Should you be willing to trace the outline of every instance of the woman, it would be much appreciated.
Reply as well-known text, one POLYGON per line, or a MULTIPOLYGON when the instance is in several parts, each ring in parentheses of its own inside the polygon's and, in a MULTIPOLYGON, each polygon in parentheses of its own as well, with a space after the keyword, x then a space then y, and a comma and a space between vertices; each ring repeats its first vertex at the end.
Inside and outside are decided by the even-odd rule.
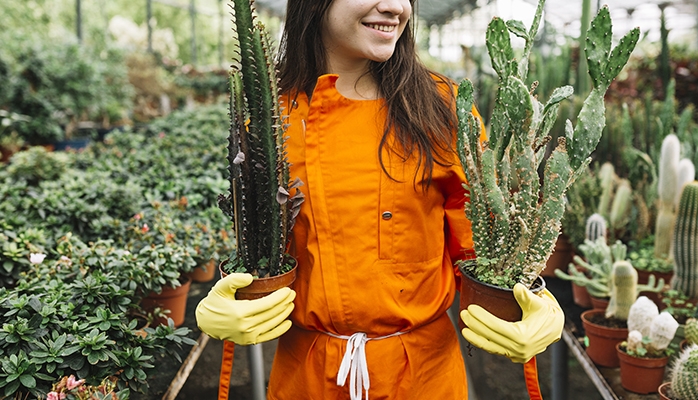
MULTIPOLYGON (((294 226, 292 250, 300 265, 294 291, 287 288, 255 301, 234 301, 234 289, 248 285, 253 278, 247 274, 233 274, 220 281, 196 309, 199 327, 213 337, 247 345, 280 337, 267 392, 270 399, 385 399, 465 399, 467 395, 465 371, 456 333, 445 311, 454 300, 456 285, 453 262, 474 255, 470 227, 464 213, 464 175, 454 149, 456 124, 452 81, 427 70, 417 59, 411 21, 413 0, 289 0, 285 30, 281 45, 279 67, 284 106, 289 116, 287 147, 292 176, 301 178, 306 199, 294 226)), ((515 324, 499 320, 475 305, 461 315, 468 327, 462 333, 472 344, 522 363, 561 337, 563 315, 553 297, 537 297, 521 287, 514 291, 524 311, 524 320, 515 324)))

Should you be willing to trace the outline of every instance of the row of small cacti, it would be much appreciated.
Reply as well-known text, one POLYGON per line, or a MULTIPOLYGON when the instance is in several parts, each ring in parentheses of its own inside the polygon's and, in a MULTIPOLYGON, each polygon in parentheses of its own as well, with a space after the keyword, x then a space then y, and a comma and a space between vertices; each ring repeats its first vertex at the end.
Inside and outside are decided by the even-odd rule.
POLYGON ((664 286, 664 279, 657 281, 654 275, 650 275, 646 284, 638 284, 637 270, 626 259, 627 248, 622 242, 618 241, 612 246, 608 246, 605 236, 601 236, 595 241, 586 240, 584 244, 579 246, 585 258, 576 255, 573 259, 574 263, 569 264, 568 274, 560 270, 555 270, 556 276, 562 279, 572 281, 581 286, 586 287, 590 295, 600 298, 609 297, 609 304, 606 310, 606 318, 613 317, 626 320, 631 307, 640 292, 659 292, 664 286))

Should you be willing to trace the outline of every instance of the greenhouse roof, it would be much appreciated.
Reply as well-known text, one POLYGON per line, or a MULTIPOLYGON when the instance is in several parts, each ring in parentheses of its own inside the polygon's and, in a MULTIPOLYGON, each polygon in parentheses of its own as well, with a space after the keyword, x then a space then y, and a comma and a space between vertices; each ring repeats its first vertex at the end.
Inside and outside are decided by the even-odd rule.
MULTIPOLYGON (((620 30, 624 31, 633 26, 640 26, 643 31, 652 30, 657 32, 659 27, 660 4, 668 6, 666 13, 668 29, 679 31, 696 30, 698 7, 695 0, 597 0, 592 2, 593 8, 608 3, 615 20, 628 27, 620 30)), ((515 2, 533 5, 537 4, 537 0, 419 0, 416 11, 420 18, 428 25, 444 25, 476 8, 490 6, 496 2, 500 7, 517 8, 515 2)), ((547 19, 559 26, 563 26, 577 32, 581 16, 581 0, 547 0, 546 7, 547 19)), ((257 8, 265 9, 280 17, 285 14, 286 0, 256 0, 257 8)))

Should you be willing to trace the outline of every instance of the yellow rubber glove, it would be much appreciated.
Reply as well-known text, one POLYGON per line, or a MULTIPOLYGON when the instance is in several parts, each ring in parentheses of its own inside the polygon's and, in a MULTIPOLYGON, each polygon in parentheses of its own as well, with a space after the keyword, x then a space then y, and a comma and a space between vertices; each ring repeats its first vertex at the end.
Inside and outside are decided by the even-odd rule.
POLYGON ((471 305, 459 315, 466 326, 462 331, 464 338, 473 345, 493 354, 503 355, 518 363, 524 363, 545 350, 547 346, 559 340, 564 326, 564 314, 557 301, 548 290, 543 290, 540 296, 533 293, 522 284, 517 283, 513 290, 514 295, 523 312, 521 321, 515 322, 509 322, 496 317, 478 305, 471 305))
POLYGON ((249 274, 233 273, 218 281, 206 297, 199 302, 196 311, 196 318, 198 327, 214 339, 227 340, 242 345, 255 344, 275 339, 287 331, 292 325, 291 321, 287 319, 294 307, 295 291, 289 288, 282 288, 260 299, 248 300, 235 300, 235 293, 238 288, 246 287, 253 282, 253 276, 249 274))

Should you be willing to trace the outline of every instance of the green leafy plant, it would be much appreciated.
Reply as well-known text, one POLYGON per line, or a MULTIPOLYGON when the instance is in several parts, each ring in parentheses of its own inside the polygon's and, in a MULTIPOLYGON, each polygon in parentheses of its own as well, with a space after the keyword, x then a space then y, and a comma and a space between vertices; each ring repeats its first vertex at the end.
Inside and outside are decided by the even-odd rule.
POLYGON ((66 376, 73 375, 91 386, 98 386, 104 379, 113 378, 119 391, 126 389, 143 392, 147 389, 148 370, 152 368, 155 357, 179 357, 177 350, 194 343, 188 328, 175 328, 172 323, 155 328, 145 328, 146 334, 138 333, 138 322, 132 315, 137 309, 138 290, 119 287, 129 278, 122 276, 127 269, 123 262, 128 254, 111 249, 103 243, 85 244, 73 237, 68 240, 61 240, 56 248, 21 279, 13 290, 0 290, 0 378, 5 396, 47 395, 55 382, 66 376), (31 375, 34 379, 29 379, 23 375, 31 375))
POLYGON ((589 156, 598 142, 604 125, 604 95, 611 82, 626 63, 639 37, 639 29, 633 29, 611 50, 611 22, 608 8, 602 7, 592 22, 587 34, 585 51, 594 88, 587 97, 577 119, 576 127, 567 121, 564 138, 559 138, 556 148, 544 162, 546 144, 561 101, 572 95, 573 89, 569 86, 556 89, 546 104, 541 104, 533 94, 536 84, 529 87, 524 83, 527 76, 528 58, 541 18, 544 2, 540 0, 530 31, 519 21, 504 21, 498 18, 492 20, 487 29, 487 44, 492 63, 500 82, 489 133, 489 141, 479 144, 481 126, 472 113, 474 89, 470 80, 464 80, 459 87, 456 106, 459 122, 458 147, 460 158, 468 180, 469 200, 465 211, 472 225, 477 263, 468 273, 485 282, 510 288, 518 281, 530 287, 546 265, 560 231, 561 220, 564 213, 564 196, 567 189, 581 173, 585 172, 590 161, 589 156), (521 62, 516 59, 510 40, 510 32, 526 40, 521 62), (537 170, 544 163, 542 186, 537 170))
POLYGON ((289 262, 286 255, 288 236, 303 199, 302 191, 291 192, 301 184, 300 180, 289 182, 289 167, 284 146, 284 125, 279 104, 279 95, 273 62, 271 42, 264 27, 253 14, 253 0, 235 0, 233 4, 235 29, 240 46, 239 66, 233 70, 230 78, 231 96, 230 108, 231 122, 228 151, 229 170, 231 183, 230 192, 226 197, 220 198, 221 209, 233 219, 238 244, 229 264, 233 271, 242 269, 260 277, 278 275, 289 262))

